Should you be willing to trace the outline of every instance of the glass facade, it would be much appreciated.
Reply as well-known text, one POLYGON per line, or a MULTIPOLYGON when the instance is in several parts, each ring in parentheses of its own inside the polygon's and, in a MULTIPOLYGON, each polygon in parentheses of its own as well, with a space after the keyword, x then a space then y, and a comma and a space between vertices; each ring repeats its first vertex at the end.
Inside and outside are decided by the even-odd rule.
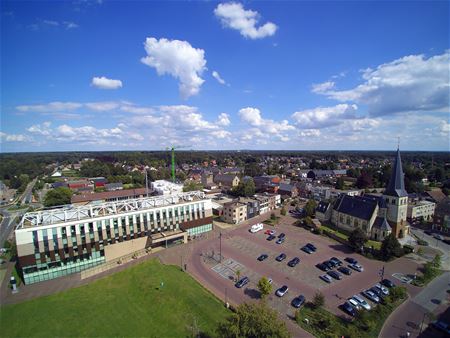
POLYGON ((191 236, 198 235, 212 230, 212 224, 207 224, 205 225, 204 225, 192 228, 187 230, 188 235, 191 236))

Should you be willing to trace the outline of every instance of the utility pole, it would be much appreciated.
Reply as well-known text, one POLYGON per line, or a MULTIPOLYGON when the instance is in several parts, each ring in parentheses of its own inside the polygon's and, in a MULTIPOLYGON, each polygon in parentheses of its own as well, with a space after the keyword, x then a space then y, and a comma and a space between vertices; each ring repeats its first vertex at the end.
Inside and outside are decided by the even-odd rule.
POLYGON ((222 260, 222 256, 221 247, 221 242, 222 234, 220 231, 219 238, 219 248, 220 254, 219 252, 220 257, 219 259, 221 264, 222 260))
POLYGON ((149 195, 148 188, 148 179, 147 172, 147 168, 145 168, 145 176, 146 192, 146 197, 150 196, 149 195))

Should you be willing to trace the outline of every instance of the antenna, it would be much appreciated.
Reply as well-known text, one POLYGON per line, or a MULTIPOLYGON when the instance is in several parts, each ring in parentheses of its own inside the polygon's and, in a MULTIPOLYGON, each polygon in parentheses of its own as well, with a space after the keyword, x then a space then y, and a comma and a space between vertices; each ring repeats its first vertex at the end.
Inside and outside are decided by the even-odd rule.
POLYGON ((398 137, 398 148, 399 150, 400 142, 400 137, 398 137))

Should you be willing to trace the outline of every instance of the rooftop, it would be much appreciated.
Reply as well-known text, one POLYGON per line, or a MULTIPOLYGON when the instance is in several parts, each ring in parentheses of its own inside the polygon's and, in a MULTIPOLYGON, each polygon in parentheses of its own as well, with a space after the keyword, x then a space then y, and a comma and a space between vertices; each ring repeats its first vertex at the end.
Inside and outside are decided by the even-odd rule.
POLYGON ((112 215, 117 215, 129 212, 151 209, 158 207, 183 203, 207 199, 202 191, 193 191, 191 192, 181 193, 163 196, 148 197, 103 203, 94 205, 90 205, 76 206, 68 205, 52 209, 26 213, 17 227, 16 230, 27 228, 50 225, 60 223, 70 222, 90 219, 112 215))

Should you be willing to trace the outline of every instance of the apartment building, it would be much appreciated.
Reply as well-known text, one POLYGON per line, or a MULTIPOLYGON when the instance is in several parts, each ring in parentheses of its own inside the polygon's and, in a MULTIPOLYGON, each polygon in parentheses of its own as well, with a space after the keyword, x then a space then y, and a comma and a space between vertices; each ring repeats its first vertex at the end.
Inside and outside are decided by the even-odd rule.
POLYGON ((232 202, 225 203, 223 206, 223 213, 221 217, 224 222, 234 224, 238 224, 246 220, 247 220, 247 204, 236 201, 232 201, 232 202))
POLYGON ((417 202, 413 204, 408 204, 407 212, 407 216, 408 220, 412 221, 420 219, 426 220, 424 221, 432 220, 435 212, 435 208, 436 204, 430 201, 423 200, 417 202))

